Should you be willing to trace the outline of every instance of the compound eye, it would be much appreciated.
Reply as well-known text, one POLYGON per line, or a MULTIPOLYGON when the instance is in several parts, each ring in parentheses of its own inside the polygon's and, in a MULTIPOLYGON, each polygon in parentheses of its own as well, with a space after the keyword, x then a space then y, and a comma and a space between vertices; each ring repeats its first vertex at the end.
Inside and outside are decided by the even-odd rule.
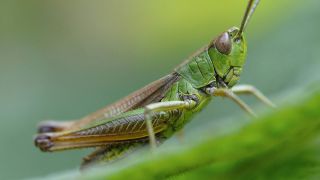
POLYGON ((232 44, 231 39, 228 33, 226 32, 222 34, 216 39, 215 44, 216 49, 221 53, 227 55, 229 55, 232 49, 232 44))

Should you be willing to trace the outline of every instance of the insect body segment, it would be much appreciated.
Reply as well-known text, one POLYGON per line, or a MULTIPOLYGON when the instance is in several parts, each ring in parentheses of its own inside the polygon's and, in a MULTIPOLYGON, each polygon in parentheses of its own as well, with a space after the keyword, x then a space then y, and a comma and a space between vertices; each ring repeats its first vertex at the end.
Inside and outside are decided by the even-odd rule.
POLYGON ((215 73, 213 65, 210 57, 206 48, 205 50, 187 60, 181 65, 177 68, 174 70, 180 75, 194 87, 197 88, 203 87, 215 81, 215 73))
POLYGON ((84 169, 98 163, 110 163, 119 159, 119 157, 122 157, 142 147, 148 143, 146 139, 145 141, 134 142, 118 144, 113 144, 100 147, 97 148, 94 152, 83 158, 83 161, 81 165, 81 169, 84 169))

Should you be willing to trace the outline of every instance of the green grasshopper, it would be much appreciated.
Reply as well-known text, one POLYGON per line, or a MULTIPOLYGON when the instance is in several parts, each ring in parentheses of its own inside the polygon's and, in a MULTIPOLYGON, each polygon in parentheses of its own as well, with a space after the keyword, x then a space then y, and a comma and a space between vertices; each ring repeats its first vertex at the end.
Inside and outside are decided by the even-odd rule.
POLYGON ((143 146, 150 144, 153 150, 159 144, 170 137, 176 132, 180 131, 190 120, 194 115, 203 109, 214 96, 223 96, 231 99, 252 116, 256 116, 252 109, 237 96, 237 94, 251 94, 266 104, 274 107, 271 101, 266 98, 263 94, 254 87, 250 85, 240 85, 236 86, 245 63, 247 52, 247 46, 243 33, 251 16, 260 0, 249 0, 240 28, 233 27, 224 32, 216 38, 207 46, 199 50, 185 61, 174 69, 172 73, 150 84, 120 100, 77 121, 68 121, 64 122, 50 121, 44 122, 40 124, 38 130, 39 134, 35 137, 35 145, 43 151, 55 151, 78 148, 93 147, 98 147, 93 153, 84 158, 83 165, 84 166, 101 162, 109 162, 115 160, 131 151, 143 146))

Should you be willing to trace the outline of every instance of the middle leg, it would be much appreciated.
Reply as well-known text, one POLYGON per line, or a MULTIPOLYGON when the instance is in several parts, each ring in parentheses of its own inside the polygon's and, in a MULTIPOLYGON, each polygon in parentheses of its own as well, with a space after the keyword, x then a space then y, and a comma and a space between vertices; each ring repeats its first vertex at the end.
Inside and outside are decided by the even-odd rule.
POLYGON ((164 111, 177 110, 190 109, 196 106, 196 101, 187 99, 188 100, 182 101, 175 101, 161 102, 150 104, 145 107, 144 116, 145 114, 146 126, 148 131, 150 143, 152 149, 153 151, 156 147, 156 141, 154 132, 152 124, 152 114, 158 112, 164 111))

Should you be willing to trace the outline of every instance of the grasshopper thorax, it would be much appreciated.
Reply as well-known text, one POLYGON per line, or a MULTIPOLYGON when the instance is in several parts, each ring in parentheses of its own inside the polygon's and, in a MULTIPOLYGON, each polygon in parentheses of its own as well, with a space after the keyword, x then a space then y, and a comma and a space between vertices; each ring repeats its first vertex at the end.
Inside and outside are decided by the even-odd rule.
POLYGON ((218 79, 222 80, 224 84, 230 87, 234 86, 238 82, 239 78, 242 68, 245 63, 246 56, 247 52, 247 48, 245 40, 243 36, 243 33, 239 34, 239 28, 235 27, 231 27, 228 31, 224 32, 219 36, 211 42, 208 48, 208 52, 211 59, 218 79))

